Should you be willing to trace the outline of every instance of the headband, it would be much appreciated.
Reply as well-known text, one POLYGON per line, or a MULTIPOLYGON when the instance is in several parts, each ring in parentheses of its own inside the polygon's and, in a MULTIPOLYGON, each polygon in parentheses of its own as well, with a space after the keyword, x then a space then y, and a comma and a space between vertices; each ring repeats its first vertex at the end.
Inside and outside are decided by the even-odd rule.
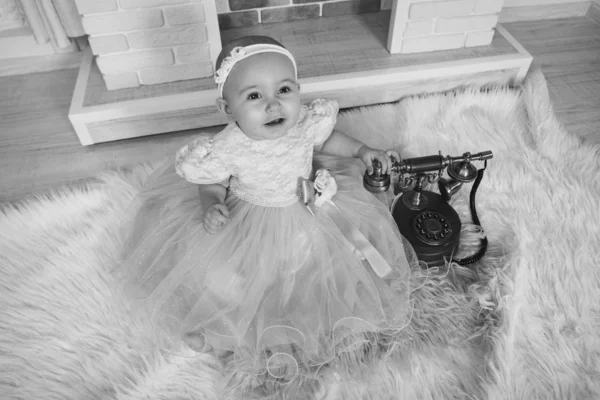
POLYGON ((233 48, 229 56, 225 57, 222 62, 219 69, 215 73, 214 79, 218 86, 219 93, 222 98, 223 94, 223 87, 234 65, 240 61, 253 55, 262 53, 271 52, 283 54, 291 60, 294 67, 295 78, 297 79, 297 67, 293 55, 286 49, 280 46, 271 44, 255 44, 246 46, 233 48))

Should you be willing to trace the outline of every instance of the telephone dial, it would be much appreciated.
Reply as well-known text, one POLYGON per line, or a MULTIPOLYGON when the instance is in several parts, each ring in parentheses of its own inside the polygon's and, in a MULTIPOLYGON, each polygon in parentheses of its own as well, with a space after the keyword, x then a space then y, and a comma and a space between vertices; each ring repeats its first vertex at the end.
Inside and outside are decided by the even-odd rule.
MULTIPOLYGON (((453 255, 459 242, 461 222, 457 213, 448 202, 464 183, 474 182, 470 194, 470 208, 473 221, 476 225, 480 225, 475 206, 475 195, 488 161, 494 156, 490 150, 475 154, 467 153, 457 157, 436 155, 399 160, 392 159, 392 171, 398 173, 398 191, 391 206, 391 213, 401 233, 412 245, 419 259, 430 267, 444 265, 446 259, 464 265, 474 263, 483 257, 487 248, 487 237, 482 238, 480 249, 472 256, 461 259, 454 259, 453 255), (438 183, 439 194, 423 189, 424 183, 438 183), (484 167, 478 170, 472 163, 474 161, 484 161, 484 167), (445 169, 450 179, 441 177, 445 169)), ((382 165, 376 160, 373 165, 374 170, 372 174, 365 173, 363 180, 364 188, 373 193, 382 193, 387 191, 391 185, 391 175, 382 173, 382 165)))

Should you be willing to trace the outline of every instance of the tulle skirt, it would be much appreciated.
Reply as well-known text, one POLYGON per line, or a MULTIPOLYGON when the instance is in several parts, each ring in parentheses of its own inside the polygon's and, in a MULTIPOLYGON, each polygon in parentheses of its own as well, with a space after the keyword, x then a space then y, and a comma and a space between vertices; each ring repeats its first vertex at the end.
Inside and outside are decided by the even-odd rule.
POLYGON ((316 206, 312 215, 301 201, 288 207, 265 207, 251 204, 228 192, 226 204, 230 211, 230 220, 218 234, 210 235, 202 228, 203 208, 199 201, 198 186, 187 182, 176 175, 172 163, 167 163, 155 171, 135 200, 129 218, 123 223, 124 261, 118 270, 137 309, 148 313, 166 333, 197 344, 202 342, 205 349, 228 350, 233 352, 228 364, 229 372, 289 381, 298 375, 309 375, 341 355, 362 351, 361 347, 379 335, 392 335, 406 325, 409 314, 409 274, 418 261, 410 244, 401 236, 390 214, 386 197, 378 198, 364 189, 362 183, 363 165, 359 160, 315 154, 313 168, 329 168, 336 180, 338 191, 332 200, 338 209, 374 246, 395 271, 391 278, 382 280, 356 251, 327 213, 316 206))

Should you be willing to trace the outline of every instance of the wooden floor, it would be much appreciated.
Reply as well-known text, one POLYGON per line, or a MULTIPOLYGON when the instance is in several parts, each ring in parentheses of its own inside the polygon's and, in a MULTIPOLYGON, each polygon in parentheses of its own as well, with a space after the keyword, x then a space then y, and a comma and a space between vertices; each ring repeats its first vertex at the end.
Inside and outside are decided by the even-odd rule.
MULTIPOLYGON (((79 143, 67 117, 70 102, 78 70, 68 70, 0 78, 0 203, 13 202, 32 194, 41 193, 51 188, 88 179, 103 170, 148 161, 154 161, 173 154, 174 150, 197 134, 201 130, 174 133, 83 147, 79 143)), ((600 145, 600 45, 600 20, 595 14, 587 17, 504 24, 507 28, 534 57, 534 67, 541 67, 545 74, 558 117, 569 132, 600 145)), ((219 127, 201 129, 204 132, 217 132, 219 127)))

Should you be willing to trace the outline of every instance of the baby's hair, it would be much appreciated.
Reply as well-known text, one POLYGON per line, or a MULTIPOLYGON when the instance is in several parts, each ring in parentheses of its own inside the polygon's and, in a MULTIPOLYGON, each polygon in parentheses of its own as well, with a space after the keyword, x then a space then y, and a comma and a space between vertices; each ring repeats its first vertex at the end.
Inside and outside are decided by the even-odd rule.
POLYGON ((270 37, 264 36, 244 36, 232 40, 225 44, 220 52, 216 62, 216 69, 219 69, 224 58, 230 55, 231 52, 234 48, 239 46, 243 47, 255 44, 270 44, 279 46, 285 49, 285 47, 281 43, 274 39, 270 37))

